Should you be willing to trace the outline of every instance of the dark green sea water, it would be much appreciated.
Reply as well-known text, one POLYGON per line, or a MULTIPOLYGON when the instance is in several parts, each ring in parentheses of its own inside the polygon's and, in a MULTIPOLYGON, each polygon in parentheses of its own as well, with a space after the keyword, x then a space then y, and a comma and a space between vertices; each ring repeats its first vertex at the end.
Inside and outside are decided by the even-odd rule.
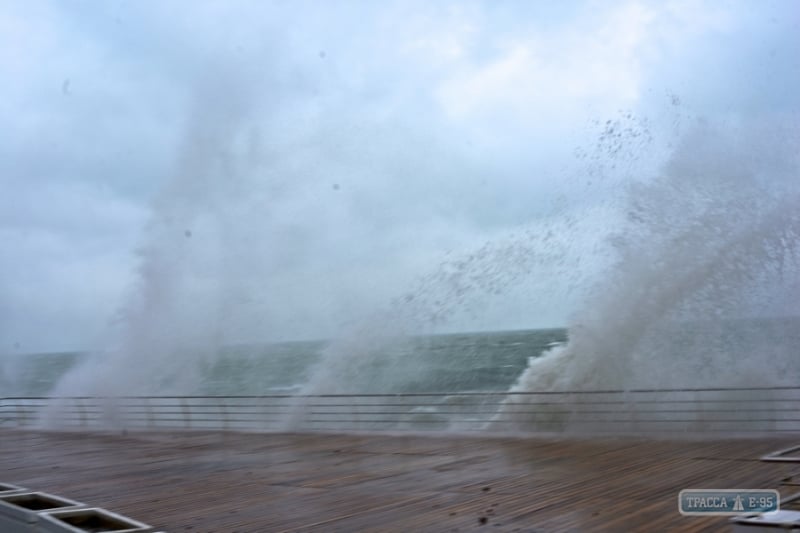
MULTIPOLYGON (((319 369, 334 365, 324 355, 332 346, 322 341, 227 346, 211 357, 181 354, 181 367, 198 376, 191 389, 158 391, 164 394, 231 395, 261 395, 312 392, 350 392, 361 393, 507 391, 528 367, 529 359, 538 357, 550 347, 567 340, 566 329, 539 330, 463 333, 392 339, 364 348, 358 356, 347 361, 342 374, 333 374, 318 388, 304 391, 303 387, 319 369)), ((798 375, 797 348, 800 344, 800 318, 754 319, 685 324, 665 329, 637 347, 645 355, 629 359, 639 373, 639 381, 632 386, 679 387, 794 385, 798 375)), ((79 353, 10 355, 0 356, 0 397, 49 395, 62 375, 89 355, 79 353)), ((602 362, 587 356, 585 362, 599 375, 590 388, 595 390, 619 387, 613 370, 603 366, 602 362)))
MULTIPOLYGON (((366 373, 377 374, 396 372, 398 364, 408 369, 424 366, 425 372, 409 372, 410 379, 397 381, 395 392, 440 392, 507 390, 524 369, 529 357, 539 355, 551 345, 566 340, 566 330, 562 329, 449 334, 412 338, 391 347, 392 354, 378 354, 370 360, 366 373)), ((214 395, 254 395, 300 391, 328 343, 321 341, 271 344, 231 346, 223 349, 212 362, 200 362, 202 381, 196 393, 214 395)), ((86 355, 79 353, 5 355, 0 371, 0 397, 47 395, 61 376, 86 355)))

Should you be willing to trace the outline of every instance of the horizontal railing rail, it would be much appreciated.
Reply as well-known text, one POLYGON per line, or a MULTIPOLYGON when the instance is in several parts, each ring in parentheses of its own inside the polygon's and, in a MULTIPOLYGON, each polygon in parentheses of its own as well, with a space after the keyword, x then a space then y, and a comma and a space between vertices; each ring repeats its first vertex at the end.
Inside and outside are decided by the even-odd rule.
POLYGON ((285 430, 356 431, 454 431, 640 433, 716 432, 733 433, 800 433, 800 387, 749 387, 744 388, 705 388, 519 392, 438 392, 292 395, 230 396, 9 397, 0 399, 0 427, 32 428, 135 429, 173 429, 271 431, 285 430))

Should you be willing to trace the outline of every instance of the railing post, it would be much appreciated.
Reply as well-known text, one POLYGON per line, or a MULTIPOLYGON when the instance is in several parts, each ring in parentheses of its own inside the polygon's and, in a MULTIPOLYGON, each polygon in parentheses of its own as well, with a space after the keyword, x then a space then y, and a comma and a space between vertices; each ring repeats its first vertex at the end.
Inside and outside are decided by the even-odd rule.
POLYGON ((144 396, 144 405, 146 417, 147 428, 151 430, 154 426, 154 421, 153 414, 150 402, 150 398, 144 396))
POLYGON ((87 424, 86 409, 85 411, 84 399, 77 399, 77 404, 80 415, 81 427, 86 428, 87 424))
POLYGON ((185 429, 191 429, 191 413, 188 406, 186 402, 186 397, 181 397, 180 401, 183 415, 184 419, 184 425, 185 429))
POLYGON ((220 412, 222 416, 223 428, 224 430, 228 430, 229 428, 228 412, 226 403, 224 398, 220 398, 220 412))
POLYGON ((20 403, 16 403, 15 408, 16 406, 16 411, 17 427, 19 428, 23 427, 24 423, 24 415, 21 411, 20 409, 21 405, 20 403))

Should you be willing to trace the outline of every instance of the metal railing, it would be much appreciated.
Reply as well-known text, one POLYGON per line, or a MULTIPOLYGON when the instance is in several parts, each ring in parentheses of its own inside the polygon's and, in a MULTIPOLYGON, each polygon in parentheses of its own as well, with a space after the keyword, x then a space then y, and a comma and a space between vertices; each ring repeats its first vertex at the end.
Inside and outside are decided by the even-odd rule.
POLYGON ((800 387, 745 388, 661 389, 543 392, 497 392, 219 396, 137 396, 101 398, 97 397, 34 397, 0 398, 0 427, 32 428, 237 430, 246 431, 448 431, 633 433, 637 434, 703 432, 732 433, 800 433, 800 387))

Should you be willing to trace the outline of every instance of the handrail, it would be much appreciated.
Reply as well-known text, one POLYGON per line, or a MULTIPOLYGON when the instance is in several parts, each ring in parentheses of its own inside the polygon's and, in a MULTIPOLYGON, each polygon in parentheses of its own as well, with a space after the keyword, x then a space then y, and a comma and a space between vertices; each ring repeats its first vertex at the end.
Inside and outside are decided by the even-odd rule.
MULTIPOLYGON (((206 398, 279 398, 376 397, 407 397, 452 395, 465 396, 509 396, 595 394, 663 393, 676 392, 777 391, 800 390, 799 386, 754 386, 752 387, 709 387, 687 388, 653 388, 607 389, 563 390, 555 391, 465 391, 461 392, 451 391, 364 393, 325 393, 295 394, 235 395, 111 395, 106 397, 121 399, 160 399, 183 398, 189 399, 206 398)), ((52 396, 15 396, 10 397, 0 397, 0 401, 20 399, 52 399, 52 396)), ((103 398, 107 396, 66 396, 60 398, 81 399, 90 399, 103 398)))
POLYGON ((137 395, 106 397, 79 396, 69 397, 0 397, 0 427, 34 427, 87 428, 264 430, 413 431, 445 430, 470 431, 568 431, 614 433, 707 432, 749 433, 800 432, 800 387, 782 386, 778 387, 739 387, 557 391, 500 391, 294 394, 153 396, 137 395))

